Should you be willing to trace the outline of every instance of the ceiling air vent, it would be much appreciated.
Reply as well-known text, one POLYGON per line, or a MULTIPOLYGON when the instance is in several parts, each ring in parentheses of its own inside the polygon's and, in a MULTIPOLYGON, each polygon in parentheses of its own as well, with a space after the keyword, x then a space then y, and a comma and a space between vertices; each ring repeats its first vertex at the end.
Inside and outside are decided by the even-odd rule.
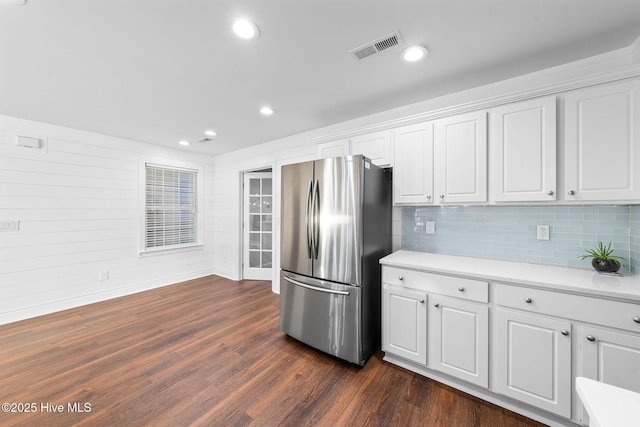
POLYGON ((394 32, 386 35, 349 51, 349 52, 356 60, 360 61, 393 47, 397 46, 402 43, 402 40, 399 31, 394 31, 394 32))

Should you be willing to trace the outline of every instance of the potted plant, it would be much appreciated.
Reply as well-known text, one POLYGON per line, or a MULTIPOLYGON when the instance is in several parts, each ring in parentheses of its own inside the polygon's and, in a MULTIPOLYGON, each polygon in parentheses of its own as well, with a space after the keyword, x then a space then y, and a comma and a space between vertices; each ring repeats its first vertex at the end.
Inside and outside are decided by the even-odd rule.
POLYGON ((624 258, 613 255, 614 250, 610 248, 612 244, 610 241, 608 245, 604 245, 603 242, 599 241, 597 247, 594 249, 585 250, 586 254, 579 257, 582 261, 586 258, 592 258, 592 265, 595 270, 599 272, 613 273, 617 272, 621 266, 627 267, 624 262, 624 258))

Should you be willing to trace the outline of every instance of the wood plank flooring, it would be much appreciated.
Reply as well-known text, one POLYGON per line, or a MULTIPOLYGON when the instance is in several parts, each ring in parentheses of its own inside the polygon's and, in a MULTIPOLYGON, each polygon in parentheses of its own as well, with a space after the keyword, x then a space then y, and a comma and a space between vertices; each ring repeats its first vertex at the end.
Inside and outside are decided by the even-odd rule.
POLYGON ((278 296, 272 293, 270 282, 251 281, 235 282, 215 276, 203 278, 20 322, 0 326, 0 402, 16 403, 13 409, 36 409, 31 413, 0 412, 0 426, 13 426, 326 426, 542 426, 533 421, 383 361, 379 350, 362 369, 328 357, 284 335, 278 328, 278 296))

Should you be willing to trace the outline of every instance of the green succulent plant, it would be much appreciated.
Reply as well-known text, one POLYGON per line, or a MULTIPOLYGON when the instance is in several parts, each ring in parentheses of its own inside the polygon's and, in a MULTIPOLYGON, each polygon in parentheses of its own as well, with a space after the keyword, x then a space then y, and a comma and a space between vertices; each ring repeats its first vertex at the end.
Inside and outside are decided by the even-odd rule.
POLYGON ((610 248, 612 244, 611 242, 607 245, 600 241, 598 241, 598 246, 594 249, 589 249, 585 250, 586 254, 578 257, 582 260, 589 258, 593 258, 606 260, 610 260, 615 263, 624 267, 627 265, 623 262, 624 258, 613 255, 614 250, 610 248))

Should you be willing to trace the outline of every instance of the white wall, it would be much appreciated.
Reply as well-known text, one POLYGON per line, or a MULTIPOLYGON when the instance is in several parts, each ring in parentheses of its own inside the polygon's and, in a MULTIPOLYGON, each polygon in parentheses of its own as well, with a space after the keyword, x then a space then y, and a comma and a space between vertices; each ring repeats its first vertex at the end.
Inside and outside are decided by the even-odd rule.
POLYGON ((10 322, 206 275, 213 272, 214 235, 213 157, 192 154, 185 150, 176 150, 47 124, 0 116, 0 221, 13 220, 21 221, 18 232, 0 231, 0 324, 10 322), (150 160, 163 162, 168 159, 198 165, 204 169, 204 245, 197 249, 183 252, 139 256, 141 217, 138 168, 140 161, 150 160), (41 150, 16 147, 13 142, 15 134, 40 138, 46 142, 41 150), (109 271, 109 280, 99 281, 101 271, 109 271))

